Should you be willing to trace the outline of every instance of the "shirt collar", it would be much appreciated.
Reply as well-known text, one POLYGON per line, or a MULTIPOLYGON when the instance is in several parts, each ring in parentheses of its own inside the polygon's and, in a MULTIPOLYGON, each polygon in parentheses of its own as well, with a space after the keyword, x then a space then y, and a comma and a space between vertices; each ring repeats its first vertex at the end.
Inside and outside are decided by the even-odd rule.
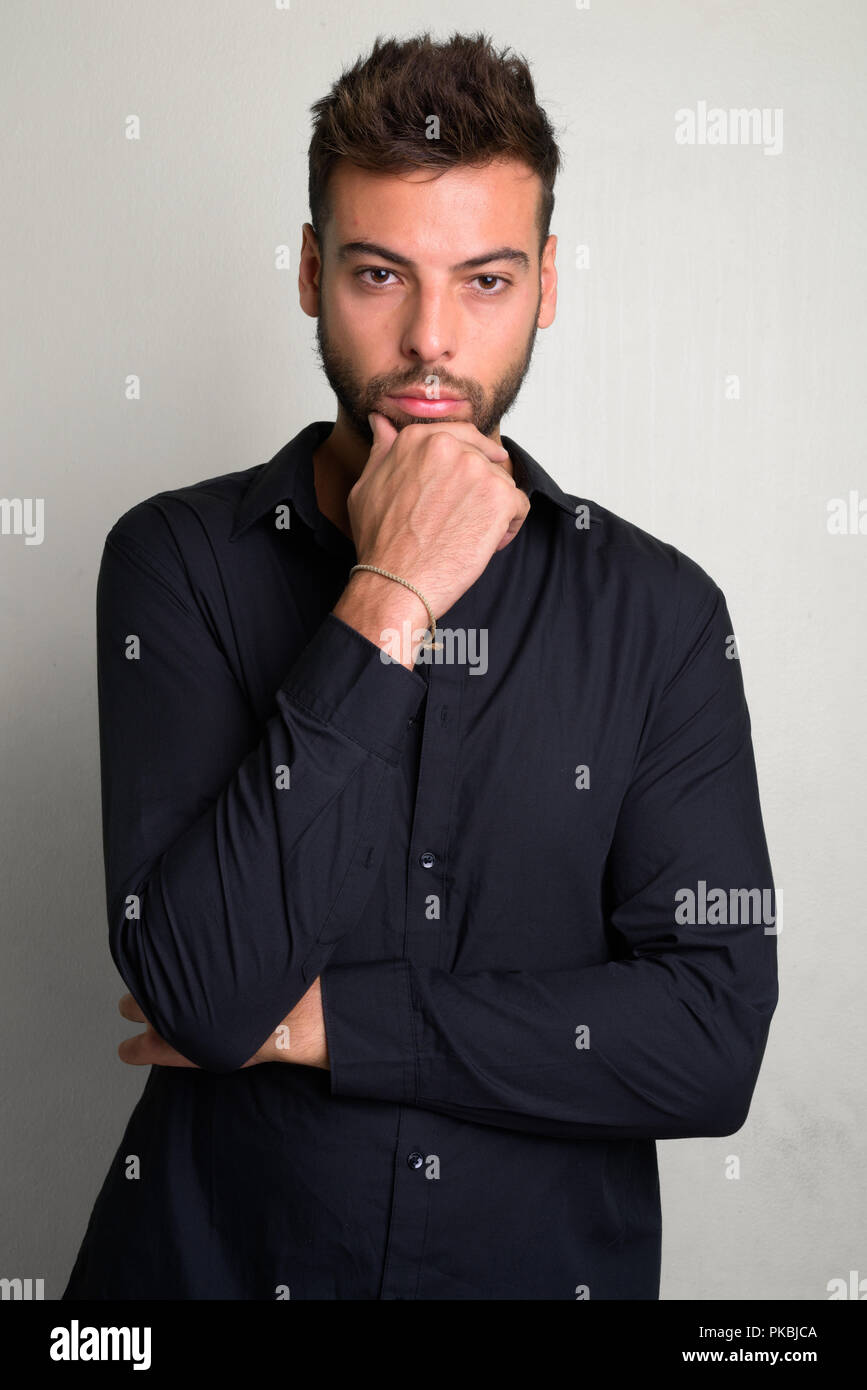
MULTIPOLYGON (((281 503, 291 502, 294 511, 313 531, 318 530, 321 519, 316 497, 313 473, 313 453, 333 429, 333 421, 315 421, 304 428, 257 471, 239 502, 230 539, 235 540, 255 521, 270 513, 281 503)), ((564 492, 557 483, 528 452, 504 434, 502 440, 513 462, 516 482, 531 498, 537 491, 574 518, 579 499, 564 492)))

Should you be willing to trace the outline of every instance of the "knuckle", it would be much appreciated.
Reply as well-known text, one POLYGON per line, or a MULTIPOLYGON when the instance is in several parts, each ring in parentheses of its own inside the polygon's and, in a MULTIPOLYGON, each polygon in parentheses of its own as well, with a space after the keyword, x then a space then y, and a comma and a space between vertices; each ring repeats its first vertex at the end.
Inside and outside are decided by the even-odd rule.
POLYGON ((474 446, 465 445, 460 449, 459 461, 464 468, 472 471, 482 478, 489 476, 488 459, 474 446))
POLYGON ((423 446, 428 454, 444 458, 453 456, 456 444, 455 437, 446 431, 441 430, 431 431, 422 425, 415 427, 423 432, 423 446))
POLYGON ((418 440, 430 437, 430 432, 424 424, 418 421, 415 421, 403 427, 398 433, 396 443, 407 440, 418 440))

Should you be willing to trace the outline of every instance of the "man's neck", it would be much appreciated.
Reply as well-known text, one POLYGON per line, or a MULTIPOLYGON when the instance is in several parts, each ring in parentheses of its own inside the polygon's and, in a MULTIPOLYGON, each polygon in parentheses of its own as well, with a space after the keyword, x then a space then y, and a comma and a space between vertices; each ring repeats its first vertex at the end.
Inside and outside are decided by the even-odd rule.
POLYGON ((347 441, 338 421, 333 430, 314 451, 314 483, 319 511, 351 540, 354 540, 349 519, 346 500, 349 492, 364 468, 369 452, 365 444, 352 434, 347 441))

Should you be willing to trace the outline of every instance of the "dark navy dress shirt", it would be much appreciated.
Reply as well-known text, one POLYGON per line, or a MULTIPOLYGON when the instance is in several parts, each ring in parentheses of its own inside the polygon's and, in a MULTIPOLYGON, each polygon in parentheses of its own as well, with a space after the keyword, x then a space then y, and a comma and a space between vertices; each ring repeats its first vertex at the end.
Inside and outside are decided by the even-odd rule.
POLYGON ((108 532, 97 587, 98 685, 109 947, 121 976, 157 1032, 199 1069, 153 1066, 98 1195, 64 1299, 657 1299, 662 1221, 655 1140, 732 1134, 745 1122, 777 999, 775 915, 762 911, 774 889, 760 810, 749 717, 724 594, 693 560, 599 505, 566 493, 514 440, 503 440, 532 506, 519 533, 439 622, 443 650, 407 669, 331 612, 357 559, 353 543, 318 511, 311 455, 333 425, 313 422, 266 464, 161 493, 129 509, 108 532), (276 1061, 241 1069, 320 975, 331 1071, 276 1061))

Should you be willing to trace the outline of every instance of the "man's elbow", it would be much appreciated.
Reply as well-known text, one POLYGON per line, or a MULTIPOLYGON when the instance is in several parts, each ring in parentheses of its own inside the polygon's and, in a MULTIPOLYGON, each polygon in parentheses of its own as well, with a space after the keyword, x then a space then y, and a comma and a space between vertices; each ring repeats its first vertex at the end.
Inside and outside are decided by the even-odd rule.
POLYGON ((715 1090, 693 1118, 691 1129, 692 1137, 721 1137, 734 1134, 742 1128, 748 1116, 755 1084, 749 1086, 727 1087, 715 1090))
POLYGON ((225 1075, 238 1070, 254 1055, 261 1040, 252 1042, 243 1036, 243 1019, 230 1023, 225 1011, 214 1009, 209 1001, 197 998, 183 999, 165 978, 161 987, 154 971, 154 963, 143 958, 141 938, 134 923, 127 922, 110 930, 110 952, 118 972, 147 1020, 159 1036, 182 1057, 204 1071, 219 1075, 225 1075))
POLYGON ((711 1070, 694 1110, 691 1129, 694 1137, 720 1137, 733 1134, 740 1130, 747 1120, 765 1051, 771 1020, 776 1004, 776 995, 764 1011, 751 1014, 751 1028, 742 1036, 737 1050, 726 1049, 723 1064, 711 1070))

